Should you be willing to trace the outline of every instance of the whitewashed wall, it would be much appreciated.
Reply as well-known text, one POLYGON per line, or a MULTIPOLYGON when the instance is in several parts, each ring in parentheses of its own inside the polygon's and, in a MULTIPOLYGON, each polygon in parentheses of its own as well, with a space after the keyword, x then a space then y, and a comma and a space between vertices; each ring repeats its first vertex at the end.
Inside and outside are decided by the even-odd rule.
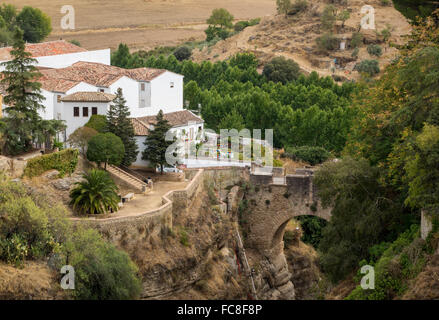
POLYGON ((162 109, 164 113, 168 113, 183 110, 183 76, 167 71, 161 75, 151 81, 151 106, 147 111, 147 115, 155 115, 162 109), (172 81, 175 87, 171 88, 170 85, 172 81))
POLYGON ((98 107, 98 115, 106 115, 109 108, 110 103, 83 102, 63 102, 62 111, 62 120, 65 120, 67 126, 66 133, 66 137, 68 140, 69 135, 74 132, 78 128, 84 126, 89 120, 92 115, 92 107, 98 107), (83 107, 88 107, 89 109, 87 118, 83 116, 83 107), (79 117, 74 117, 74 107, 79 107, 79 117))
POLYGON ((112 84, 110 86, 105 92, 113 94, 116 94, 118 88, 121 88, 123 92, 123 95, 127 102, 127 106, 130 108, 131 117, 138 117, 143 116, 139 110, 139 92, 138 90, 139 86, 139 82, 130 78, 124 76, 112 84))
POLYGON ((138 167, 140 168, 145 167, 149 167, 149 161, 142 160, 142 152, 144 151, 145 147, 144 143, 146 139, 146 137, 144 136, 135 136, 135 140, 137 145, 138 152, 136 161, 130 166, 134 167, 138 167))

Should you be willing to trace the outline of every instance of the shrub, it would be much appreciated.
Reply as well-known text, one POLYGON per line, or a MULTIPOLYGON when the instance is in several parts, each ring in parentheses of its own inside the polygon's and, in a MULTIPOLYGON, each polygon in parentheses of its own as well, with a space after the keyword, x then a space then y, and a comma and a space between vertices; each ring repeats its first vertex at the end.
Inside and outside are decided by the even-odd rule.
POLYGON ((307 0, 297 0, 291 5, 291 9, 289 10, 289 14, 294 14, 305 11, 307 9, 308 5, 308 4, 307 0))
POLYGON ((110 300, 133 299, 138 298, 141 290, 141 284, 137 276, 138 269, 125 252, 117 250, 113 245, 104 241, 98 231, 91 229, 78 229, 64 247, 62 261, 59 265, 66 264, 72 265, 75 269, 75 290, 73 290, 73 294, 76 299, 91 300, 110 300))
POLYGON ((31 159, 27 162, 27 165, 24 171, 24 175, 31 178, 32 177, 38 176, 45 172, 49 170, 55 169, 59 171, 61 176, 65 174, 70 174, 74 172, 78 163, 78 159, 79 151, 75 149, 66 149, 61 151, 38 157, 31 159))
POLYGON ((383 6, 387 6, 391 5, 391 1, 389 0, 380 0, 381 5, 383 6))
POLYGON ((313 165, 319 164, 324 162, 331 157, 331 153, 321 147, 303 146, 299 147, 288 147, 284 156, 288 157, 296 161, 303 161, 313 165))
POLYGON ((361 73, 365 73, 371 76, 378 74, 380 72, 379 65, 377 60, 364 60, 355 65, 354 70, 356 70, 361 73))
POLYGON ((352 34, 350 45, 352 48, 356 48, 360 46, 363 42, 363 36, 360 32, 356 32, 352 34))
POLYGON ((180 243, 184 246, 189 247, 189 239, 187 231, 185 229, 181 229, 180 232, 180 243))
POLYGON ((248 21, 241 21, 237 22, 234 26, 234 30, 237 32, 239 32, 250 26, 252 26, 256 25, 260 23, 260 18, 256 18, 248 21))
POLYGON ((190 58, 192 54, 191 50, 186 46, 181 46, 174 51, 173 54, 177 59, 177 60, 181 61, 186 60, 190 58))
POLYGON ((359 49, 357 46, 353 51, 351 55, 351 57, 356 58, 354 59, 358 58, 359 50, 359 49))
POLYGON ((339 41, 337 37, 330 33, 326 33, 321 36, 317 38, 316 39, 317 46, 319 50, 324 51, 332 51, 337 49, 339 45, 339 41))
POLYGON ((379 57, 382 55, 382 50, 381 46, 374 44, 370 44, 367 48, 367 52, 371 55, 373 55, 379 57))
POLYGON ((286 59, 283 57, 274 57, 270 62, 265 65, 263 70, 263 74, 269 81, 285 83, 296 80, 299 76, 301 74, 299 65, 291 59, 286 59))

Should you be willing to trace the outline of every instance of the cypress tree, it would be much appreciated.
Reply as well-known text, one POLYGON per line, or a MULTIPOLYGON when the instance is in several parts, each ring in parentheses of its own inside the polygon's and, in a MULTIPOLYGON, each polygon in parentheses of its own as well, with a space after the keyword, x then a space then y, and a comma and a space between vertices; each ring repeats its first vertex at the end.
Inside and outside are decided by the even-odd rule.
POLYGON ((138 151, 136 142, 134 136, 135 132, 131 121, 129 117, 130 115, 129 109, 123 96, 122 88, 118 88, 116 93, 116 97, 110 106, 109 110, 107 114, 107 121, 108 131, 112 133, 121 138, 125 148, 125 153, 121 164, 125 166, 130 166, 137 158, 138 151))
POLYGON ((149 161, 155 166, 160 165, 160 170, 163 175, 163 168, 166 163, 166 151, 169 146, 174 142, 172 141, 166 141, 165 137, 167 133, 171 127, 166 119, 164 119, 163 112, 164 111, 160 110, 156 118, 156 124, 153 130, 150 130, 149 134, 146 138, 144 143, 146 147, 142 154, 142 159, 149 161))
POLYGON ((11 154, 17 154, 21 152, 28 151, 32 146, 32 142, 38 129, 41 118, 38 113, 38 109, 45 109, 41 103, 44 99, 41 93, 41 84, 36 81, 41 75, 35 66, 36 60, 31 57, 31 54, 25 51, 25 43, 23 39, 23 31, 17 28, 14 33, 14 43, 11 52, 13 59, 0 64, 6 68, 3 72, 3 78, 0 82, 0 84, 6 88, 6 94, 4 98, 4 103, 8 106, 7 110, 7 125, 5 137, 6 139, 6 153, 11 154))

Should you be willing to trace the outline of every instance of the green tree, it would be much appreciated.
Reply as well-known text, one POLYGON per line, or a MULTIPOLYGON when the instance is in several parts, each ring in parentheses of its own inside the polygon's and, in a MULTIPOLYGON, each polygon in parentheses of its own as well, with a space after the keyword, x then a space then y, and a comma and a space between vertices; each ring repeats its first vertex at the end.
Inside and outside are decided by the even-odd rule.
POLYGON ((107 119, 108 131, 113 133, 121 139, 124 145, 125 153, 121 164, 125 166, 130 166, 137 158, 138 151, 136 142, 134 136, 134 129, 131 121, 129 117, 130 115, 129 109, 123 96, 122 88, 118 88, 116 93, 116 97, 111 104, 109 110, 107 114, 107 119))
POLYGON ((23 36, 24 40, 33 43, 40 42, 48 36, 52 30, 50 17, 45 14, 40 9, 27 6, 25 6, 16 18, 18 27, 25 32, 23 36))
POLYGON ((122 68, 127 68, 131 67, 130 63, 131 59, 131 57, 129 49, 127 45, 122 43, 120 43, 117 50, 112 53, 111 56, 111 64, 122 68))
POLYGON ((156 123, 153 130, 150 130, 149 134, 146 138, 144 143, 145 149, 142 154, 142 159, 149 161, 155 167, 160 165, 160 170, 163 175, 163 166, 167 163, 166 158, 166 153, 167 149, 174 141, 166 141, 166 134, 171 128, 167 120, 164 118, 162 109, 160 110, 156 118, 156 123))
POLYGON ((71 197, 70 205, 72 205, 74 210, 81 214, 99 214, 108 213, 110 209, 114 211, 118 211, 118 205, 120 199, 117 193, 118 189, 116 185, 110 177, 107 171, 96 169, 91 169, 88 173, 83 175, 83 181, 77 182, 75 188, 70 193, 70 199, 71 197))
POLYGON ((178 47, 173 53, 174 56, 180 61, 186 60, 190 58, 192 54, 191 50, 186 46, 180 46, 182 47, 178 47))
POLYGON ((336 20, 336 8, 332 5, 326 5, 324 9, 321 16, 321 24, 324 29, 330 31, 332 31, 333 28, 336 20))
POLYGON ((400 203, 392 200, 392 192, 380 183, 380 169, 370 166, 365 159, 357 161, 350 158, 346 158, 337 162, 327 162, 316 173, 314 181, 318 189, 323 207, 332 206, 331 219, 324 231, 319 247, 321 254, 321 264, 324 270, 332 281, 338 281, 344 278, 358 266, 359 261, 370 258, 369 248, 383 241, 392 241, 396 238, 398 233, 408 228, 410 222, 400 203))
POLYGON ((296 80, 300 74, 300 68, 298 64, 289 58, 288 60, 283 57, 275 57, 268 63, 264 67, 263 71, 263 75, 270 81, 276 82, 280 82, 284 84, 291 81, 296 80))
POLYGON ((103 162, 105 165, 105 170, 107 164, 118 165, 122 162, 125 152, 124 146, 122 141, 119 137, 112 133, 100 133, 90 139, 88 144, 87 155, 87 159, 95 162, 99 165, 103 162))
POLYGON ((232 112, 224 117, 221 121, 218 127, 220 129, 235 129, 239 131, 245 128, 244 121, 243 117, 235 110, 232 110, 232 112))
POLYGON ((72 146, 81 150, 81 153, 85 155, 87 146, 91 138, 98 134, 98 133, 95 129, 87 127, 84 126, 77 129, 70 135, 67 142, 72 146))
POLYGON ((356 70, 361 73, 365 73, 370 76, 373 76, 379 73, 380 71, 379 64, 377 60, 363 60, 355 65, 354 70, 356 70))
POLYGON ((89 120, 85 125, 85 126, 93 129, 100 133, 104 133, 108 131, 108 126, 107 119, 105 115, 92 115, 89 120))
POLYGON ((340 12, 337 16, 337 20, 341 21, 342 22, 342 26, 340 27, 344 28, 346 20, 348 20, 350 17, 350 12, 348 10, 344 10, 340 12))
POLYGON ((221 28, 231 28, 233 27, 233 23, 232 23, 234 19, 233 15, 223 8, 218 8, 213 10, 211 15, 207 21, 207 24, 211 25, 215 27, 219 26, 221 28))
POLYGON ((6 89, 6 94, 4 98, 4 103, 8 105, 7 112, 8 116, 7 121, 8 130, 6 130, 6 152, 10 154, 17 154, 29 150, 32 144, 38 124, 41 120, 38 111, 45 108, 41 103, 44 98, 41 94, 41 84, 36 81, 41 75, 35 66, 36 60, 31 57, 31 54, 25 51, 25 43, 23 39, 23 32, 17 28, 14 35, 14 43, 12 51, 11 49, 12 60, 0 64, 6 69, 3 72, 3 78, 0 82, 6 89))

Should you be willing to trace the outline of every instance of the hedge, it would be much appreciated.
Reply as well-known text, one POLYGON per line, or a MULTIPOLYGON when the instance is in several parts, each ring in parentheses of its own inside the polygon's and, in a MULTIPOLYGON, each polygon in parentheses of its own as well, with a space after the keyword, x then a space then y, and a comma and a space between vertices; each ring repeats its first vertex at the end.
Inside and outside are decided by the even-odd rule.
POLYGON ((59 171, 61 176, 73 173, 76 168, 78 162, 78 158, 79 152, 77 149, 66 149, 61 151, 45 155, 31 159, 27 163, 27 165, 24 171, 24 175, 28 177, 33 177, 38 176, 45 172, 49 170, 55 169, 59 171))

